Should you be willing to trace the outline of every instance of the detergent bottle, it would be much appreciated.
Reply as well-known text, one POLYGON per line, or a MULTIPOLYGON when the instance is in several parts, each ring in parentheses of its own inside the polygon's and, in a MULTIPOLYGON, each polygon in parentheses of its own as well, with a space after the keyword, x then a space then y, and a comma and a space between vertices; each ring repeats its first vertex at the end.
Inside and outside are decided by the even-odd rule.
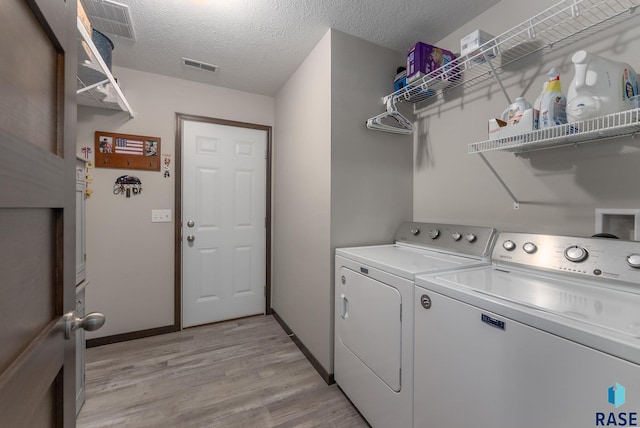
POLYGON ((549 79, 543 87, 543 91, 540 96, 538 129, 543 129, 567 123, 566 106, 566 97, 561 93, 560 76, 555 67, 548 72, 549 79))
POLYGON ((533 106, 534 112, 534 124, 533 129, 539 129, 539 123, 540 113, 542 98, 546 90, 547 85, 549 81, 545 81, 543 85, 543 87, 542 91, 536 99, 533 106))
POLYGON ((629 100, 638 94, 638 85, 635 72, 628 64, 607 59, 582 50, 575 53, 572 58, 575 68, 575 75, 568 89, 567 117, 570 122, 588 119, 629 109, 629 100))
POLYGON ((501 120, 507 123, 507 126, 511 125, 515 125, 519 124, 522 119, 524 114, 527 109, 531 109, 533 107, 522 97, 517 97, 513 103, 503 112, 501 116, 501 120))

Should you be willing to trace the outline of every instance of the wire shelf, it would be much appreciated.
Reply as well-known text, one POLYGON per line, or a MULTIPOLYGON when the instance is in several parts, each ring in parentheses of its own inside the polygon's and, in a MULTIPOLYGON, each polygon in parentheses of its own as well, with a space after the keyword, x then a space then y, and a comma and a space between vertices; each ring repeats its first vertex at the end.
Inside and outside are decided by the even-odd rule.
POLYGON ((602 30, 632 17, 638 5, 637 0, 564 0, 485 43, 472 56, 463 56, 411 83, 406 87, 384 97, 384 101, 391 97, 394 101, 401 102, 420 103, 458 86, 476 84, 489 78, 495 73, 500 74, 505 67, 510 64, 547 47, 563 47, 578 39, 602 30), (493 62, 499 65, 494 68, 493 62))
POLYGON ((134 113, 112 74, 107 67, 78 16, 77 20, 78 40, 77 100, 78 104, 115 110, 119 110, 128 112, 130 117, 134 118, 134 113))
POLYGON ((602 139, 632 135, 640 132, 640 109, 637 108, 586 120, 571 123, 534 131, 504 138, 483 141, 469 144, 468 149, 468 154, 473 154, 499 150, 519 153, 553 147, 576 144, 602 139))

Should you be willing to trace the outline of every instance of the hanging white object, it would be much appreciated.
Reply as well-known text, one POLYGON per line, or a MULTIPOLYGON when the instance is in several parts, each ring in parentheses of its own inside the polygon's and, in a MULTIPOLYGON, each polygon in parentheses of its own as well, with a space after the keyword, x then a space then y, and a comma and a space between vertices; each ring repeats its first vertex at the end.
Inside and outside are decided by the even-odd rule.
POLYGON ((393 97, 386 97, 386 112, 378 115, 367 120, 366 125, 369 129, 387 132, 407 135, 413 133, 413 124, 398 111, 395 105, 395 101, 393 97), (392 125, 382 122, 386 119, 391 119, 392 125))
POLYGON ((638 85, 635 71, 628 64, 607 59, 582 50, 575 53, 571 59, 575 67, 575 74, 567 93, 567 104, 566 109, 567 117, 570 122, 585 120, 623 111, 631 107, 627 101, 638 94, 638 85))

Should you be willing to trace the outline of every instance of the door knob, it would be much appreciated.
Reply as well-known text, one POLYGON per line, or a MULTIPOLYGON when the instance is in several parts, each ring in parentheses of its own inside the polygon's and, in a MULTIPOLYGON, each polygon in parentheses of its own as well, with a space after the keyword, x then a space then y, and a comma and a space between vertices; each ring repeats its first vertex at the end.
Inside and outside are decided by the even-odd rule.
POLYGON ((186 239, 187 239, 188 242, 193 242, 195 240, 195 236, 193 235, 188 235, 186 239))
POLYGON ((105 322, 105 316, 101 313, 95 312, 87 314, 85 317, 81 318, 76 317, 75 312, 71 311, 64 315, 65 333, 65 339, 71 339, 71 333, 79 328, 81 328, 87 331, 93 331, 97 330, 103 326, 105 322))
POLYGON ((187 222, 187 226, 191 228, 194 227, 195 224, 194 221, 190 220, 187 222))

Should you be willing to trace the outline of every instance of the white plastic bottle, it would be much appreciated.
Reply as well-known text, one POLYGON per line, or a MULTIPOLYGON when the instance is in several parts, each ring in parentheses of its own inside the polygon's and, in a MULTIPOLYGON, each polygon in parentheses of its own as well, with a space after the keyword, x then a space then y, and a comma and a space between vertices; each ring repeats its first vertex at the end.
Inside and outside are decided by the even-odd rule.
POLYGON ((562 94, 559 73, 555 67, 549 71, 549 80, 544 86, 540 98, 538 129, 543 129, 567 123, 566 104, 567 104, 566 97, 562 94))
POLYGON ((630 108, 628 101, 638 94, 638 85, 635 72, 628 64, 607 59, 582 50, 575 53, 571 58, 575 66, 575 75, 569 86, 567 96, 568 100, 567 109, 568 118, 571 122, 583 120, 618 112, 630 108))
POLYGON ((533 106, 534 112, 534 129, 539 129, 539 125, 540 111, 542 99, 548 83, 548 81, 545 81, 543 85, 543 89, 542 91, 536 99, 533 106))
POLYGON ((524 113, 527 109, 531 109, 533 107, 522 97, 517 97, 513 103, 502 113, 501 118, 504 122, 507 122, 507 126, 512 125, 517 125, 522 118, 524 113))

